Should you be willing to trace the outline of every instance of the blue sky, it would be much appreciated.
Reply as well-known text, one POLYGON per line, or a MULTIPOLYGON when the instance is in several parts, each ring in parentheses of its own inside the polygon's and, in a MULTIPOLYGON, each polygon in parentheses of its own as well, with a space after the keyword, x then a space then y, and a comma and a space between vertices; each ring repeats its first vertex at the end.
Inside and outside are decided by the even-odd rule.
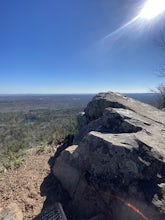
POLYGON ((131 0, 23 0, 2 0, 0 4, 0 93, 95 93, 103 91, 136 92, 147 92, 158 85, 162 82, 162 78, 157 77, 155 73, 158 68, 163 63, 164 53, 154 44, 154 39, 158 36, 163 20, 162 15, 150 21, 140 19, 122 30, 105 39, 105 37, 135 17, 140 11, 145 1, 131 0))

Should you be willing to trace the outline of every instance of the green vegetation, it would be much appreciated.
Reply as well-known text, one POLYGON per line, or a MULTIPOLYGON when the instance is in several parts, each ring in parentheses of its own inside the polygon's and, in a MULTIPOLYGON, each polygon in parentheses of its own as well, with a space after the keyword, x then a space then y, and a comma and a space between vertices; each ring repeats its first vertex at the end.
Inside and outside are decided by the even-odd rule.
POLYGON ((8 168, 13 166, 13 163, 17 165, 21 162, 17 156, 21 150, 49 143, 50 142, 55 145, 61 143, 65 137, 69 134, 75 134, 76 130, 76 116, 79 110, 77 109, 53 110, 43 110, 32 110, 27 113, 20 112, 0 113, 0 140, 1 157, 7 157, 9 162, 7 166, 8 168))
POLYGON ((0 96, 0 161, 6 168, 10 168, 19 167, 23 161, 22 157, 24 150, 35 147, 39 147, 39 153, 45 151, 45 146, 61 144, 67 135, 75 135, 77 127, 76 122, 77 114, 82 111, 92 96, 90 95, 77 96, 73 95, 44 95, 42 96, 0 96))
POLYGON ((14 153, 10 151, 10 153, 9 151, 6 155, 6 157, 4 157, 4 167, 7 169, 16 168, 20 167, 23 161, 23 159, 22 155, 17 154, 19 153, 14 153))

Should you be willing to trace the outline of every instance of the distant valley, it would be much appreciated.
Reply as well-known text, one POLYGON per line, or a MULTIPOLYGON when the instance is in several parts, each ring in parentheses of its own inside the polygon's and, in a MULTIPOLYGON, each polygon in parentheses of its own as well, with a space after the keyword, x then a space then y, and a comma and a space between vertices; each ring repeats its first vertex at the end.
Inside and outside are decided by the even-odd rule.
MULTIPOLYGON (((94 96, 94 94, 82 95, 84 94, 77 94, 72 95, 0 95, 0 159, 5 158, 9 158, 17 157, 24 149, 28 149, 37 146, 42 146, 43 148, 49 143, 56 145, 62 142, 66 136, 70 134, 73 135, 77 132, 76 118, 79 112, 82 112, 88 103, 94 96)), ((144 93, 142 94, 125 94, 125 95, 150 104, 156 105, 156 95, 152 93, 144 93)), ((5 162, 9 167, 8 163, 5 159, 5 162)))

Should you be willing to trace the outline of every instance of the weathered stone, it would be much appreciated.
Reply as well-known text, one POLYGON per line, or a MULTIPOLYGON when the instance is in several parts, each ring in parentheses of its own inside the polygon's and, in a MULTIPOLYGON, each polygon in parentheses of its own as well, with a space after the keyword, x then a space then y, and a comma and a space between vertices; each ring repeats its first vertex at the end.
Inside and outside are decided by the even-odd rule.
POLYGON ((110 107, 113 108, 117 109, 118 108, 125 109, 129 109, 144 117, 151 119, 152 121, 156 121, 165 124, 164 112, 159 110, 152 106, 143 103, 128 97, 124 96, 119 93, 107 92, 109 93, 100 93, 94 97, 92 101, 88 104, 86 110, 85 108, 86 117, 90 119, 91 120, 93 120, 102 116, 106 108, 110 107), (105 103, 107 104, 102 104, 105 103))
POLYGON ((53 172, 56 177, 62 182, 65 189, 69 191, 69 193, 71 197, 74 193, 80 177, 80 174, 76 167, 73 165, 76 163, 72 162, 74 158, 72 158, 72 154, 68 153, 70 152, 66 150, 67 151, 62 152, 61 156, 58 158, 57 159, 55 164, 56 164, 53 168, 53 172), (64 172, 65 170, 65 175, 64 175, 63 171, 64 172))
POLYGON ((78 129, 80 129, 86 125, 87 123, 87 119, 85 115, 85 112, 80 112, 77 117, 77 125, 78 129))
POLYGON ((121 95, 122 94, 111 93, 99 93, 88 105, 83 116, 84 123, 74 141, 78 146, 74 146, 69 149, 64 151, 56 158, 52 171, 55 176, 68 193, 70 197, 69 205, 64 207, 70 219, 97 219, 97 216, 102 216, 102 220, 106 219, 117 220, 129 219, 138 220, 140 219, 161 220, 165 219, 165 124, 165 112, 159 110, 151 106, 121 95))
POLYGON ((23 214, 21 210, 16 203, 10 203, 9 205, 5 207, 1 210, 0 211, 0 220, 23 220, 23 214))

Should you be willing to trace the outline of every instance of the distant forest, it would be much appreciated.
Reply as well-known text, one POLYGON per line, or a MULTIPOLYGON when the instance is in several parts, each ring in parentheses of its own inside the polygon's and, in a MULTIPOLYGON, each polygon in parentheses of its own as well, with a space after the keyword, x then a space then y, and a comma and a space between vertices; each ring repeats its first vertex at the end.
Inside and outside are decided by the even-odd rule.
POLYGON ((82 111, 94 95, 48 95, 22 96, 15 96, 0 96, 0 161, 2 161, 9 166, 9 160, 14 156, 14 160, 26 149, 32 148, 38 146, 42 146, 43 148, 50 143, 54 146, 61 143, 67 135, 71 134, 75 134, 77 129, 76 120, 78 113, 82 111))
MULTIPOLYGON (((25 95, 27 96, 19 95, 14 95, 10 96, 4 95, 0 97, 0 158, 1 163, 5 162, 11 159, 14 154, 14 159, 22 152, 26 149, 32 148, 38 146, 45 146, 50 143, 54 146, 61 143, 67 135, 71 134, 75 134, 77 130, 77 122, 76 120, 78 113, 83 111, 87 104, 93 97, 95 95, 25 95)), ((126 94, 129 96, 145 102, 151 104, 155 104, 155 99, 153 94, 126 94)))

